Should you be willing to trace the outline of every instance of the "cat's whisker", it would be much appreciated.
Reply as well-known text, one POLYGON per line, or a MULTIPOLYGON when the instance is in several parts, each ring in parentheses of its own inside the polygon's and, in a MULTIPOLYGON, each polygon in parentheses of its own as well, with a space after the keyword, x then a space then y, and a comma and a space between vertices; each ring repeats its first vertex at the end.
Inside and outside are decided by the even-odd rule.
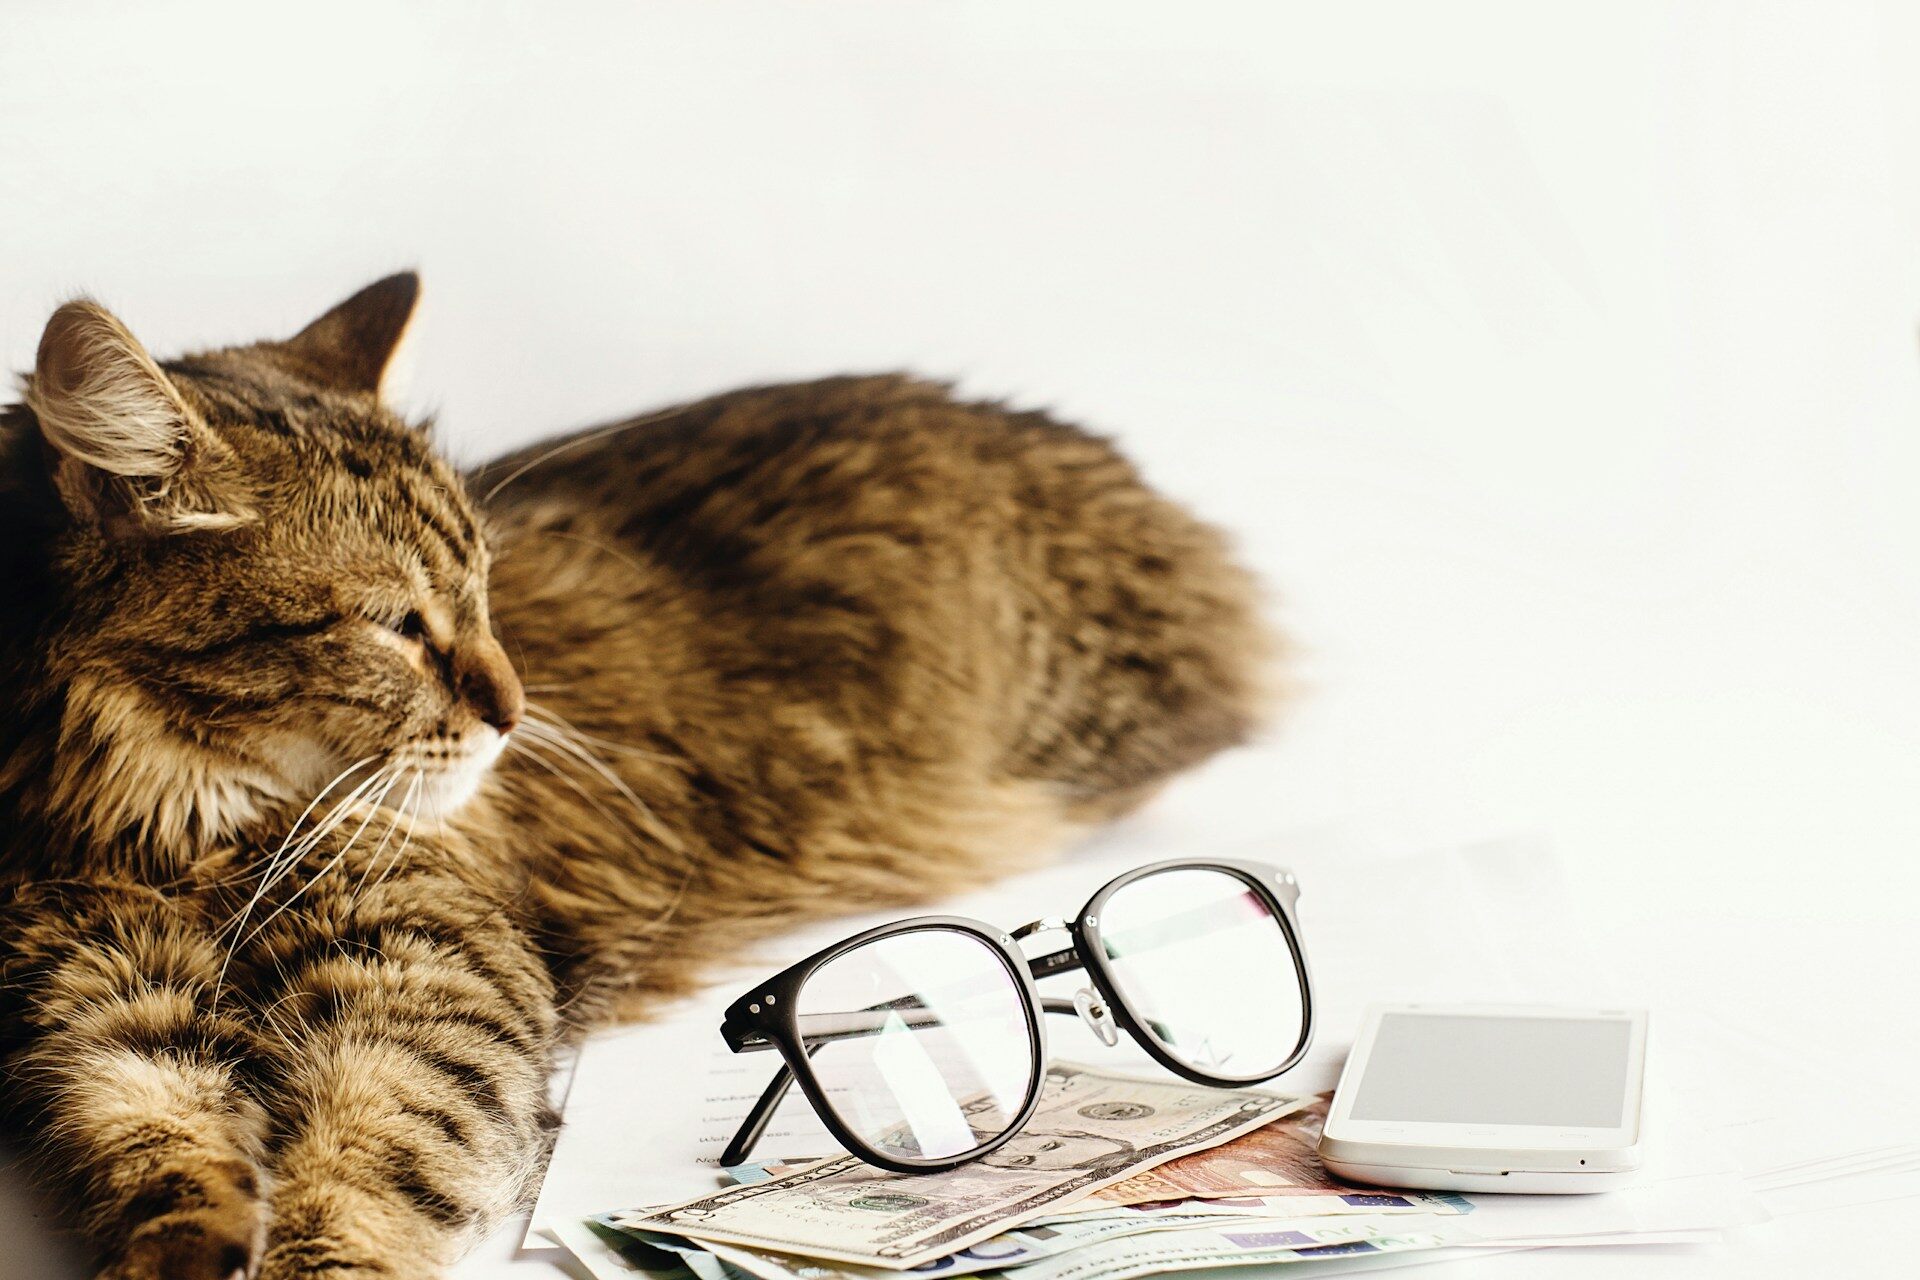
MULTIPOLYGON (((255 903, 285 880, 313 848, 344 823, 350 815, 352 806, 367 799, 382 777, 377 774, 342 801, 329 813, 328 820, 318 826, 286 855, 263 883, 256 895, 255 903)), ((248 934, 245 927, 251 911, 251 903, 249 909, 228 926, 233 933, 222 975, 235 953, 260 932, 259 926, 248 934)), ((380 803, 376 799, 368 818, 380 803)), ((389 790, 393 779, 389 776, 386 782, 389 790)), ((353 838, 357 840, 359 833, 357 829, 353 838)))
POLYGON ((405 809, 411 801, 420 784, 421 774, 416 770, 408 782, 407 789, 402 795, 399 804, 393 807, 393 816, 381 838, 368 857, 367 865, 349 899, 350 905, 356 905, 382 855, 390 845, 404 816, 405 809))
POLYGON ((623 796, 639 816, 641 829, 676 851, 683 850, 683 845, 678 836, 660 820, 623 779, 602 760, 559 729, 536 720, 528 719, 522 722, 522 730, 528 730, 532 739, 545 742, 565 753, 596 773, 623 796))
MULTIPOLYGON (((377 890, 390 874, 402 864, 414 837, 419 809, 425 798, 424 786, 415 795, 412 808, 407 813, 407 829, 401 843, 387 865, 373 882, 372 889, 377 890)), ((416 778, 424 783, 424 772, 416 771, 416 778)))
MULTIPOLYGON (((379 754, 364 757, 350 765, 325 785, 294 821, 282 842, 267 859, 266 866, 271 867, 298 835, 301 827, 332 790, 357 770, 380 759, 379 754)), ((246 880, 265 873, 261 869, 249 868, 244 871, 214 883, 221 886, 246 880)))
POLYGON ((631 555, 599 539, 567 530, 543 529, 541 533, 545 536, 556 540, 574 542, 599 552, 623 564, 644 580, 647 575, 644 566, 631 555))
MULTIPOLYGON (((329 860, 283 902, 257 924, 245 937, 235 944, 234 951, 241 949, 258 937, 310 889, 337 868, 360 838, 400 779, 399 771, 395 770, 387 778, 385 785, 378 796, 367 803, 367 813, 358 826, 329 860)), ((308 848, 312 847, 318 841, 309 841, 308 848)))
POLYGON ((295 823, 281 843, 255 873, 261 880, 243 907, 230 918, 221 933, 244 926, 246 918, 299 855, 301 848, 316 835, 331 830, 341 820, 350 805, 379 781, 384 769, 377 768, 343 795, 314 827, 303 833, 300 829, 305 820, 332 789, 347 775, 367 762, 362 760, 349 768, 327 786, 295 823))
MULTIPOLYGON (((394 812, 394 817, 380 843, 373 852, 351 899, 352 904, 357 906, 363 893, 367 891, 380 857, 403 819, 408 823, 407 834, 390 859, 386 870, 391 870, 403 856, 412 836, 414 825, 413 807, 423 798, 424 771, 416 768, 413 772, 407 788, 394 812)), ((384 880, 386 872, 382 871, 378 879, 374 879, 372 887, 377 888, 379 883, 384 880)))
POLYGON ((545 723, 547 727, 570 735, 579 742, 613 752, 650 760, 676 767, 684 767, 684 762, 668 755, 631 744, 619 742, 586 733, 552 709, 528 700, 524 721, 539 721, 545 723))
MULTIPOLYGON (((613 811, 598 797, 591 792, 576 779, 562 770, 556 760, 539 749, 539 740, 531 737, 510 740, 510 749, 515 750, 540 766, 572 790, 609 822, 617 826, 627 825, 627 820, 613 811)), ((523 721, 522 730, 526 727, 523 721)))
MULTIPOLYGON (((254 909, 317 841, 336 828, 356 801, 370 792, 388 772, 390 765, 382 764, 348 792, 298 845, 288 848, 298 830, 298 821, 268 862, 261 881, 245 904, 214 937, 232 935, 212 988, 211 1001, 216 1007, 224 988, 224 980, 235 956, 243 944, 241 936, 254 909)), ((376 757, 368 757, 351 766, 329 784, 302 815, 302 820, 343 778, 376 757)))
POLYGON ((621 421, 568 439, 522 464, 494 485, 481 500, 482 505, 489 503, 507 486, 527 473, 568 452, 621 432, 633 429, 666 418, 680 411, 675 407, 621 421))
POLYGON ((632 813, 624 818, 613 812, 576 784, 574 789, 593 801, 595 808, 611 821, 632 827, 643 835, 650 835, 669 847, 679 850, 679 838, 663 826, 644 804, 602 763, 557 735, 543 735, 537 732, 529 735, 524 745, 530 749, 540 747, 554 753, 550 758, 559 764, 592 771, 611 784, 627 801, 632 813))
MULTIPOLYGON (((566 740, 568 736, 590 742, 595 740, 576 729, 561 716, 547 708, 529 703, 528 716, 523 719, 522 729, 538 726, 520 745, 531 758, 535 758, 530 749, 535 742, 544 742, 556 748, 563 748, 578 759, 580 750, 566 740)), ((687 862, 684 867, 672 899, 653 921, 640 927, 646 934, 655 935, 664 931, 683 903, 692 880, 693 863, 687 862)), ((675 837, 666 842, 677 851, 683 851, 683 844, 675 837)), ((639 803, 618 779, 613 779, 635 802, 639 803)), ((570 781, 547 764, 548 769, 572 785, 570 781)), ((595 807, 605 814, 605 808, 596 803, 595 807)), ((597 761, 589 762, 599 766, 597 761)))
MULTIPOLYGON (((628 794, 635 803, 640 803, 636 797, 632 797, 626 783, 616 775, 611 773, 608 765, 588 749, 590 743, 584 734, 563 722, 548 721, 537 717, 530 717, 522 721, 522 727, 532 726, 533 736, 548 741, 579 757, 597 771, 606 770, 604 775, 610 783, 628 794)), ((635 747, 630 753, 643 756, 649 754, 635 747)), ((614 750, 622 749, 615 745, 614 750)))
POLYGON ((426 796, 423 788, 413 801, 413 808, 407 809, 407 834, 399 838, 399 844, 387 864, 380 868, 380 875, 376 875, 366 892, 373 892, 386 883, 386 879, 407 859, 407 850, 413 846, 413 832, 420 818, 420 803, 426 796))
POLYGON ((389 775, 389 765, 382 765, 338 801, 321 821, 296 841, 292 833, 268 860, 259 885, 244 909, 223 929, 243 927, 247 913, 317 844, 346 820, 353 804, 365 797, 389 775))
POLYGON ((259 1010, 259 1020, 272 1031, 286 1048, 290 1058, 298 1058, 299 1046, 287 1033, 281 1023, 279 1012, 283 1006, 308 994, 305 990, 294 990, 286 993, 259 1010))
POLYGON ((354 802, 367 794, 387 776, 391 765, 382 763, 338 800, 321 820, 305 833, 300 832, 298 821, 269 860, 269 865, 274 865, 286 860, 297 859, 300 853, 324 832, 337 825, 354 802))

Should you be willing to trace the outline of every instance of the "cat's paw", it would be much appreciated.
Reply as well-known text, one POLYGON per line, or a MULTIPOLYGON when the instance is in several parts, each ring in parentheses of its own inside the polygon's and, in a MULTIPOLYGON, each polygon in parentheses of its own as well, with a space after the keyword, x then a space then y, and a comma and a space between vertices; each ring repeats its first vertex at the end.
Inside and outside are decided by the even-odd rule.
POLYGON ((404 1263, 389 1259, 377 1259, 352 1246, 336 1241, 306 1240, 285 1242, 277 1241, 270 1245, 253 1280, 434 1280, 442 1274, 430 1260, 418 1257, 404 1263))
POLYGON ((295 1179, 284 1180, 275 1190, 272 1231, 255 1280, 430 1280, 441 1275, 448 1244, 402 1199, 372 1195, 342 1182, 295 1179))
POLYGON ((379 1262, 358 1262, 335 1255, 298 1251, 290 1252, 270 1249, 261 1266, 257 1280, 402 1280, 430 1280, 439 1273, 403 1271, 379 1262))
POLYGON ((224 1162, 188 1173, 177 1169, 159 1178, 153 1187, 134 1196, 125 1212, 132 1225, 125 1241, 100 1272, 97 1280, 250 1280, 256 1273, 266 1239, 267 1208, 258 1194, 258 1178, 251 1167, 239 1162, 224 1162))

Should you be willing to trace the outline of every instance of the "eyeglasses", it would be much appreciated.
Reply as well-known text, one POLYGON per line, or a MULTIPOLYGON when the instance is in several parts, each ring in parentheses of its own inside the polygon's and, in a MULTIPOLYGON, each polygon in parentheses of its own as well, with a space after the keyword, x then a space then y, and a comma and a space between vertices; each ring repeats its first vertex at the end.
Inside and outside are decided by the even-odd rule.
POLYGON ((723 1165, 745 1162, 795 1080, 836 1141, 862 1160, 893 1172, 912 1173, 951 1169, 995 1150, 1022 1129, 1038 1106, 1047 1061, 1042 1013, 1076 1015, 1109 1047, 1123 1029, 1166 1069, 1199 1084, 1232 1087, 1267 1081, 1299 1063, 1312 1039, 1311 983, 1294 913, 1300 891, 1292 872, 1252 862, 1174 859, 1137 868, 1103 885, 1071 921, 1050 917, 1008 932, 968 918, 924 915, 871 929, 826 948, 755 987, 728 1007, 720 1030, 732 1052, 778 1050, 784 1062, 721 1156, 723 1165), (1039 995, 1034 981, 1083 971, 1090 982, 1069 998, 1039 995), (1047 931, 1065 931, 1071 945, 1029 960, 1015 944, 1047 931))

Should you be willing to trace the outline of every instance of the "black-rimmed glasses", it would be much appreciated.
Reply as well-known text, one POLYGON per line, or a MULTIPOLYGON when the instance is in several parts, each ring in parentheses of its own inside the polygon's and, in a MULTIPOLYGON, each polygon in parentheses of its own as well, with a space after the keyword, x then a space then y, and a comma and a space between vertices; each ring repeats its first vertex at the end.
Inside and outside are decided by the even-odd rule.
POLYGON ((1294 913, 1300 891, 1291 872, 1257 863, 1220 860, 1174 860, 1140 867, 1103 885, 1072 920, 1044 919, 1010 932, 963 917, 921 916, 874 928, 829 947, 756 986, 729 1006, 720 1031, 733 1052, 776 1049, 785 1062, 723 1152, 724 1165, 745 1161, 795 1080, 831 1133, 850 1152, 882 1168, 905 1173, 950 1169, 993 1151, 1024 1127, 1039 1103, 1047 1052, 1041 1013, 1076 1014, 1109 1046, 1123 1029, 1164 1067, 1196 1083, 1233 1088, 1272 1079, 1301 1061, 1313 1035, 1311 983, 1294 913), (1034 981, 1083 970, 1090 981, 1070 998, 1039 995, 1034 981), (1021 938, 1064 929, 1071 945, 1030 960, 1016 946, 1021 938))

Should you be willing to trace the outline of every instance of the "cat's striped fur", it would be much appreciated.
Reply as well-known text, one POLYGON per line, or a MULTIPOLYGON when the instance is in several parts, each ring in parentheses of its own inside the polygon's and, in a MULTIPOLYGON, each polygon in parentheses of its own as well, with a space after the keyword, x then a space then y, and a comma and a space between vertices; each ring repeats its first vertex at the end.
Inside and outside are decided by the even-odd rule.
POLYGON ((1265 644, 1248 585, 1211 531, 1151 492, 1105 443, 1041 416, 953 402, 939 387, 894 377, 750 390, 577 436, 458 477, 376 394, 418 286, 405 275, 368 288, 292 339, 155 364, 113 317, 84 302, 55 314, 25 395, 0 436, 0 1065, 11 1132, 113 1278, 430 1276, 524 1197, 544 1153, 547 1063, 560 1037, 689 987, 704 963, 781 922, 932 895, 1027 862, 1248 731, 1265 644))

